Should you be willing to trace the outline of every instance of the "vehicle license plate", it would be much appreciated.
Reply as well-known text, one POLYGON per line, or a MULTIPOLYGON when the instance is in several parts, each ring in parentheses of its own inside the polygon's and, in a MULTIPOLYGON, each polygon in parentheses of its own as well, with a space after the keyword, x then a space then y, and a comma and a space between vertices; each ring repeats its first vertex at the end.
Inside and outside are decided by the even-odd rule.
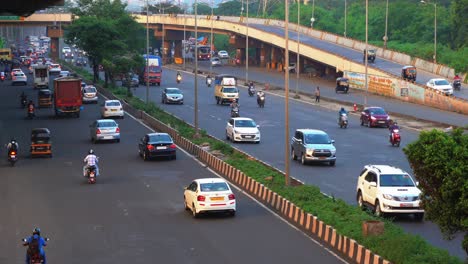
POLYGON ((378 123, 385 123, 385 121, 378 121, 378 123))
POLYGON ((400 207, 412 207, 412 204, 410 203, 400 203, 400 207))
POLYGON ((104 139, 113 139, 113 136, 104 136, 104 139))
POLYGON ((112 112, 113 110, 113 112, 118 110, 116 109, 111 109, 112 112))
POLYGON ((210 200, 215 201, 223 201, 224 199, 224 197, 211 197, 210 200))
POLYGON ((11 155, 11 158, 15 158, 17 156, 15 155, 11 155))
POLYGON ((159 150, 166 149, 168 148, 166 146, 159 146, 155 148, 159 150))

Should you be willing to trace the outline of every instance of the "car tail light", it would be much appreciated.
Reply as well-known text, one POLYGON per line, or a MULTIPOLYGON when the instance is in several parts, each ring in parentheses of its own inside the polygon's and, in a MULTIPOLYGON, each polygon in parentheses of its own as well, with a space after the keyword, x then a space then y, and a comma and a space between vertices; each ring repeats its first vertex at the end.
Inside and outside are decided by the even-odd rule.
POLYGON ((176 147, 176 145, 174 144, 172 144, 168 147, 171 149, 175 149, 176 147))
POLYGON ((101 133, 100 129, 97 129, 96 132, 96 134, 101 134, 101 133))
POLYGON ((147 149, 150 151, 154 150, 155 148, 153 145, 149 144, 147 144, 147 149))
POLYGON ((202 201, 203 203, 206 199, 206 197, 202 195, 198 195, 197 197, 197 201, 202 201))
POLYGON ((228 199, 231 200, 235 200, 235 195, 233 194, 229 194, 228 199))
POLYGON ((115 132, 118 133, 120 133, 120 129, 121 128, 117 127, 115 132))

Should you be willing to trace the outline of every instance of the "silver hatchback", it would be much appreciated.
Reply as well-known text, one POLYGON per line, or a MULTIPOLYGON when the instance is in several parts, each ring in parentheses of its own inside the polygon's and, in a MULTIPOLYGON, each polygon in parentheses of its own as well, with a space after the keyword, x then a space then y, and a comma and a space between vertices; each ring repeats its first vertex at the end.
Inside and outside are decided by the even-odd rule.
POLYGON ((108 119, 101 119, 93 122, 89 127, 90 127, 90 132, 91 140, 94 144, 98 141, 105 140, 110 140, 118 142, 120 142, 120 132, 119 125, 114 120, 108 119))

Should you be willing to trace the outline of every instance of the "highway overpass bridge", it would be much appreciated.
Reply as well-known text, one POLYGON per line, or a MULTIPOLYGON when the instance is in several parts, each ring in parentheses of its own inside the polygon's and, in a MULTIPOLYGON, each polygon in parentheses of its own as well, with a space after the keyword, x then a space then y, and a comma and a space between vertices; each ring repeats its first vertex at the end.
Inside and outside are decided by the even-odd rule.
MULTIPOLYGON (((284 37, 284 21, 254 18, 236 17, 223 17, 198 16, 197 24, 199 32, 210 32, 212 27, 214 33, 228 34, 230 38, 230 44, 237 48, 237 57, 241 59, 240 63, 244 64, 246 43, 245 36, 249 35, 249 48, 256 48, 255 56, 248 63, 282 70, 285 44, 284 37)), ((365 47, 365 43, 326 32, 290 23, 290 29, 289 52, 295 54, 299 50, 301 57, 301 66, 309 64, 319 66, 325 66, 326 73, 349 71, 363 73, 365 69, 362 59, 362 51, 365 47), (300 35, 300 42, 297 46, 297 31, 300 35)), ((402 65, 415 65, 418 69, 423 70, 438 76, 451 79, 454 75, 454 70, 446 66, 430 62, 390 50, 377 47, 371 47, 377 49, 377 59, 375 64, 370 64, 368 68, 368 74, 387 77, 398 76, 402 65)), ((181 40, 185 38, 183 34, 184 24, 187 32, 194 30, 195 18, 191 15, 151 15, 148 19, 150 28, 155 29, 155 38, 164 38, 164 50, 168 51, 171 43, 174 42, 176 46, 176 57, 181 56, 181 40)), ((49 26, 48 35, 53 38, 62 36, 62 31, 56 24, 64 25, 72 22, 72 14, 34 14, 21 21, 0 21, 1 26, 12 26, 20 24, 26 26, 49 26)), ((136 20, 146 26, 146 15, 136 15, 136 20)), ((296 56, 291 54, 290 61, 295 62, 296 56)))

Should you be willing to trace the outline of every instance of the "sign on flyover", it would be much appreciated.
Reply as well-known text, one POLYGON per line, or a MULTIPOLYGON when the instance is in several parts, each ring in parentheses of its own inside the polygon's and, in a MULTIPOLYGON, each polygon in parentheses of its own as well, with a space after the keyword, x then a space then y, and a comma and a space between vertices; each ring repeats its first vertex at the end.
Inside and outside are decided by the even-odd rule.
POLYGON ((0 16, 0 21, 24 21, 24 17, 22 16, 0 16))

